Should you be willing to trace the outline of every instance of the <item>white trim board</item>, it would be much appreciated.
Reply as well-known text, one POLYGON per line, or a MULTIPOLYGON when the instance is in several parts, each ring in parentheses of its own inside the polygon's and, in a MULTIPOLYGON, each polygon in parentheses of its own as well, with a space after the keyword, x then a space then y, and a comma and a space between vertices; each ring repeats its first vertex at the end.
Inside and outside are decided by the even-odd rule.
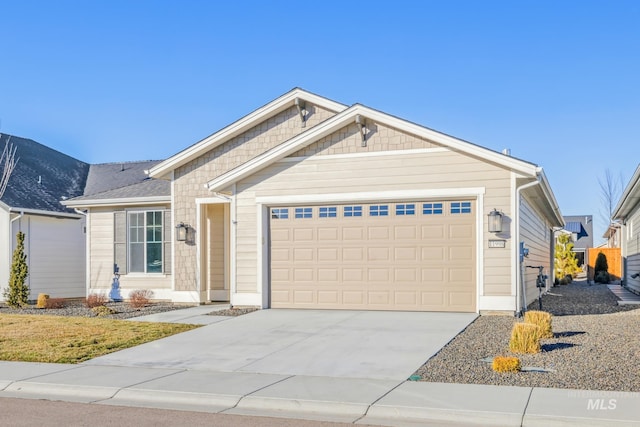
POLYGON ((485 187, 471 187, 466 188, 427 189, 421 190, 388 191, 345 193, 311 194, 283 196, 262 196, 256 197, 256 203, 263 204, 271 206, 276 205, 297 204, 334 202, 336 203, 356 201, 363 202, 368 201, 391 200, 415 200, 441 198, 470 197, 475 197, 485 194, 485 187))
POLYGON ((286 157, 278 161, 281 162, 300 162, 306 160, 316 160, 323 161, 341 159, 376 157, 407 155, 411 155, 446 152, 450 152, 450 149, 442 147, 436 148, 425 148, 401 150, 394 150, 374 152, 337 154, 304 156, 294 157, 286 157))

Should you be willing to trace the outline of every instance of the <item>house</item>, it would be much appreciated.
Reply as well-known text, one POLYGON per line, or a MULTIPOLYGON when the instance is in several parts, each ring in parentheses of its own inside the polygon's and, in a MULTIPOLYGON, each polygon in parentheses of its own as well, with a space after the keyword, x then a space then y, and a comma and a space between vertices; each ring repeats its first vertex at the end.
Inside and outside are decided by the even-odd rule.
MULTIPOLYGON (((16 149, 17 163, 0 202, 0 289, 5 290, 8 284, 13 250, 16 244, 16 236, 19 231, 25 232, 25 249, 29 271, 27 282, 30 287, 30 299, 36 299, 39 293, 46 293, 54 297, 72 298, 85 296, 85 216, 60 204, 60 200, 83 195, 89 165, 29 139, 3 134, 0 137, 0 147, 4 147, 9 141, 16 149)), ((0 300, 4 299, 0 291, 0 300)))
POLYGON ((620 230, 621 226, 619 223, 611 222, 602 237, 606 240, 603 247, 610 248, 620 248, 620 230))
POLYGON ((633 176, 629 182, 613 212, 612 220, 619 224, 619 230, 617 234, 619 235, 622 260, 622 284, 633 292, 640 294, 640 167, 639 165, 633 176))
POLYGON ((574 245, 573 250, 576 254, 579 266, 584 266, 588 261, 588 250, 594 246, 593 237, 593 220, 592 215, 574 215, 572 216, 563 216, 565 223, 564 230, 572 234, 572 241, 574 245))
POLYGON ((565 225, 542 167, 473 144, 359 104, 348 106, 296 88, 149 169, 150 182, 165 181, 171 187, 168 195, 145 194, 144 190, 69 200, 64 204, 87 212, 88 292, 107 291, 114 264, 119 271, 122 294, 144 287, 176 302, 202 303, 227 300, 234 306, 387 310, 482 311, 518 311, 538 294, 535 284, 538 270, 523 267, 541 265, 550 277, 553 261, 553 229, 565 225))

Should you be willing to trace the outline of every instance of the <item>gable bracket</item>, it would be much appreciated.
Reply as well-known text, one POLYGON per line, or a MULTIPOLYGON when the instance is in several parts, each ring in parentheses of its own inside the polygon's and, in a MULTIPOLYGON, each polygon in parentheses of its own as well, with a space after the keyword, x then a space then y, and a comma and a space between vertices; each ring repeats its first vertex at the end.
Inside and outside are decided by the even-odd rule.
POLYGON ((367 138, 366 138, 368 131, 365 119, 359 114, 355 116, 355 122, 359 129, 359 131, 362 141, 361 146, 366 148, 367 144, 367 138))
POLYGON ((306 109, 306 105, 305 101, 300 99, 301 98, 295 98, 294 102, 301 120, 301 127, 305 127, 308 114, 308 110, 306 109))

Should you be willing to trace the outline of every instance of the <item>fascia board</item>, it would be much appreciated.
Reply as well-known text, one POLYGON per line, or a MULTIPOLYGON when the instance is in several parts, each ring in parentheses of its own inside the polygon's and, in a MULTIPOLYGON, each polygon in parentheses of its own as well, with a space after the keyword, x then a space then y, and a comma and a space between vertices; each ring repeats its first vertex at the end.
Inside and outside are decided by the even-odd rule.
POLYGON ((538 166, 488 149, 474 144, 407 121, 369 108, 361 106, 363 110, 360 114, 368 118, 410 133, 417 135, 446 146, 456 151, 475 156, 495 163, 506 167, 513 171, 522 173, 528 176, 535 177, 537 173, 538 166))
POLYGON ((123 206, 149 204, 163 204, 172 202, 170 196, 155 196, 153 197, 125 198, 102 199, 86 200, 73 201, 69 200, 70 201, 60 202, 65 206, 72 208, 84 208, 100 206, 123 206))
POLYGON ((618 220, 624 219, 638 202, 640 197, 640 190, 639 186, 640 182, 640 164, 636 169, 633 176, 629 182, 613 212, 611 219, 618 220))
POLYGON ((50 211, 34 209, 23 209, 13 207, 10 211, 14 213, 33 215, 42 216, 54 217, 59 218, 70 218, 75 219, 82 218, 82 215, 73 213, 59 212, 50 211))
POLYGON ((11 207, 5 203, 1 201, 0 202, 0 208, 1 208, 7 211, 10 211, 11 207))
POLYGON ((332 111, 340 112, 348 108, 347 106, 300 89, 296 88, 282 96, 226 127, 153 167, 149 171, 149 176, 155 178, 160 178, 165 176, 171 171, 185 164, 206 152, 224 143, 230 139, 241 134, 249 129, 265 120, 267 118, 279 113, 292 106, 296 98, 299 98, 332 111))
POLYGON ((279 160, 343 127, 357 115, 361 115, 367 119, 387 125, 425 138, 448 147, 456 151, 472 155, 496 163, 516 172, 532 177, 537 177, 540 168, 534 165, 455 138, 369 108, 356 103, 355 105, 267 152, 208 182, 207 187, 209 191, 217 191, 232 183, 247 177, 261 168, 275 161, 279 160))
POLYGON ((556 222, 553 226, 564 227, 565 222, 560 210, 559 205, 552 190, 545 173, 542 168, 539 168, 539 174, 541 183, 541 187, 546 199, 549 203, 554 215, 556 222))

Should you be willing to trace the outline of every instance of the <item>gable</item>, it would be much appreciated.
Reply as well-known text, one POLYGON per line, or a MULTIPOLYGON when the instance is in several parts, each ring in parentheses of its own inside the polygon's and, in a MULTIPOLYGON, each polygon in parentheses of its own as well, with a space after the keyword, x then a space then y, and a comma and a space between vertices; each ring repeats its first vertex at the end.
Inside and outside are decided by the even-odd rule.
POLYGON ((289 157, 307 157, 317 155, 330 155, 364 153, 387 151, 409 150, 441 147, 441 146, 425 138, 410 134, 383 124, 371 123, 367 125, 367 134, 364 146, 360 130, 356 123, 350 123, 342 128, 295 152, 289 157))
POLYGON ((163 178, 168 179, 171 172, 196 160, 217 147, 242 134, 250 133, 252 128, 270 120, 285 110, 294 110, 299 118, 300 128, 308 128, 319 122, 315 107, 334 114, 347 108, 347 106, 303 90, 299 88, 294 89, 271 102, 247 115, 235 122, 171 157, 160 164, 150 169, 150 176, 154 178, 163 178))

